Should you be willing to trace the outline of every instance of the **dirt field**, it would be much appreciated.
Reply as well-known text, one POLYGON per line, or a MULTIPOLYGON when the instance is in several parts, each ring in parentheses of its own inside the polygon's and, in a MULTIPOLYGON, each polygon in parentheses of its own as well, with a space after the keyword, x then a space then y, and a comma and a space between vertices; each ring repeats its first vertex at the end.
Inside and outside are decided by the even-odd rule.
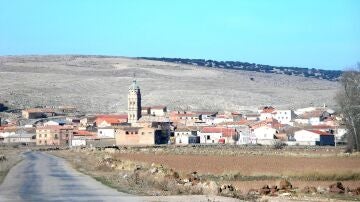
MULTIPOLYGON (((271 185, 269 186, 275 185, 279 185, 279 180, 260 180, 256 181, 231 181, 227 182, 233 184, 236 188, 241 190, 244 193, 251 189, 262 187, 264 185, 271 185)), ((338 181, 308 181, 292 180, 291 182, 293 186, 298 188, 301 189, 307 186, 321 187, 325 188, 332 184, 336 183, 338 181)), ((351 180, 352 181, 342 181, 343 185, 346 187, 352 187, 350 188, 359 187, 360 185, 360 181, 356 180, 355 181, 351 180)))
MULTIPOLYGON (((359 154, 344 155, 339 148, 291 148, 281 151, 263 147, 245 148, 235 147, 201 147, 197 148, 181 147, 152 147, 138 148, 134 147, 120 148, 120 150, 112 149, 99 150, 95 149, 79 149, 50 152, 53 154, 58 155, 70 161, 75 168, 92 176, 105 184, 136 194, 153 195, 162 195, 198 193, 193 187, 190 192, 179 191, 178 187, 174 190, 170 191, 175 185, 161 181, 175 175, 164 173, 171 172, 178 173, 180 179, 186 180, 196 171, 201 182, 215 182, 218 186, 231 185, 235 187, 237 195, 248 199, 252 197, 259 199, 259 195, 254 195, 248 190, 258 190, 265 185, 279 185, 282 178, 286 178, 292 183, 294 190, 290 197, 282 200, 305 200, 321 201, 330 199, 335 201, 350 200, 359 200, 359 196, 333 194, 328 191, 329 185, 339 181, 346 187, 352 190, 360 186, 360 161, 359 154), (303 193, 302 189, 306 186, 315 186, 319 192, 314 195, 303 193), (214 154, 208 151, 216 152, 221 149, 223 153, 214 154), (163 168, 168 171, 161 171, 159 176, 157 170, 163 168), (146 172, 137 176, 136 172, 146 172), (324 190, 324 194, 320 194, 320 190, 324 190), (140 183, 133 183, 132 179, 140 183), (129 191, 127 187, 132 187, 129 191)), ((277 201, 277 197, 271 199, 277 201)))
POLYGON ((360 172, 360 157, 325 157, 317 158, 295 157, 273 156, 221 156, 223 157, 215 156, 189 155, 159 154, 157 155, 138 153, 131 153, 129 154, 116 154, 117 158, 152 163, 162 164, 179 171, 188 172, 197 171, 201 173, 212 173, 216 174, 231 173, 240 173, 246 175, 295 175, 307 174, 316 172, 327 173, 332 173, 339 172, 343 173, 356 172, 360 172))

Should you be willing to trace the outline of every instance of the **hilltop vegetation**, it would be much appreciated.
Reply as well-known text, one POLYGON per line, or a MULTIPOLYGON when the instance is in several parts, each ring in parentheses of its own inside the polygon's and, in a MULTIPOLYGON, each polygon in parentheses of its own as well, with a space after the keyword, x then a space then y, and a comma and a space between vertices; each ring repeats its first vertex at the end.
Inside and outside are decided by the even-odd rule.
POLYGON ((335 70, 326 70, 311 68, 291 67, 273 66, 253 63, 234 61, 222 61, 199 59, 194 59, 172 58, 163 58, 147 57, 143 57, 140 59, 157 60, 155 61, 172 62, 181 64, 194 65, 204 67, 208 67, 228 69, 240 70, 260 72, 290 75, 301 76, 309 78, 313 78, 324 79, 332 81, 337 81, 341 75, 343 71, 335 70))

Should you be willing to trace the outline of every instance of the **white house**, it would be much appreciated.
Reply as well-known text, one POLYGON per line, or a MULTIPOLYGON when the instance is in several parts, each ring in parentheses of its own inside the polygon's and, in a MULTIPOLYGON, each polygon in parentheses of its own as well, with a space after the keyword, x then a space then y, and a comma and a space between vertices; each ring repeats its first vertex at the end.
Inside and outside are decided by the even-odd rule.
POLYGON ((284 124, 290 124, 295 117, 295 115, 293 111, 291 110, 275 110, 273 114, 273 118, 275 118, 279 123, 284 124))
POLYGON ((275 112, 275 108, 274 108, 270 106, 269 107, 265 107, 261 110, 257 111, 260 113, 259 120, 263 121, 264 120, 268 119, 273 118, 273 113, 275 112))
POLYGON ((115 138, 115 128, 110 126, 106 127, 104 127, 98 128, 97 135, 97 137, 102 138, 115 138))
POLYGON ((200 143, 200 138, 201 137, 197 136, 197 132, 196 130, 192 130, 188 128, 178 128, 180 129, 176 129, 174 133, 175 140, 175 144, 182 145, 193 144, 200 143))
POLYGON ((234 141, 233 136, 237 135, 238 133, 235 128, 219 127, 204 127, 198 135, 199 137, 200 135, 200 143, 205 144, 223 143, 227 144, 228 143, 237 143, 235 142, 234 141))
POLYGON ((318 145, 316 144, 324 145, 333 144, 334 139, 334 135, 333 135, 328 132, 326 132, 318 130, 299 130, 301 131, 296 131, 294 134, 294 138, 296 142, 297 145, 318 145))
POLYGON ((222 137, 222 133, 221 130, 218 130, 214 127, 204 127, 198 135, 199 137, 200 135, 200 143, 203 144, 210 144, 219 143, 219 141, 222 137))
POLYGON ((150 114, 154 116, 165 116, 165 115, 167 111, 167 107, 165 106, 153 106, 151 107, 150 108, 150 114))
POLYGON ((271 145, 274 143, 275 135, 277 132, 278 131, 270 126, 264 125, 263 126, 257 127, 252 130, 252 133, 250 138, 252 143, 254 144, 271 145))
POLYGON ((36 135, 32 133, 13 133, 5 137, 1 138, 3 143, 14 143, 12 144, 18 143, 22 143, 27 144, 34 143, 35 145, 36 139, 36 135))

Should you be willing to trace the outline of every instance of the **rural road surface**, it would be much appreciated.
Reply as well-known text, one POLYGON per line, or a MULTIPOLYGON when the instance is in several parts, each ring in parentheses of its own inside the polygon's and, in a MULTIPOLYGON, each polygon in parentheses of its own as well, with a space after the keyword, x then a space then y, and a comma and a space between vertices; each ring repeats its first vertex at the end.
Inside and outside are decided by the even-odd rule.
POLYGON ((88 176, 77 171, 70 166, 64 159, 40 152, 28 152, 24 154, 24 160, 10 170, 4 181, 0 186, 0 201, 177 201, 181 202, 188 201, 238 201, 236 199, 214 196, 155 196, 136 196, 127 194, 108 187, 88 176))

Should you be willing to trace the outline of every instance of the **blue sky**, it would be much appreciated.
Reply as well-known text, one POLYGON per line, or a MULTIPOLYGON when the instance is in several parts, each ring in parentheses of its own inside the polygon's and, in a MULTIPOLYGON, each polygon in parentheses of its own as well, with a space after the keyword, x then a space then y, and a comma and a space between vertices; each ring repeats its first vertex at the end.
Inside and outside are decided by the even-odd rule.
POLYGON ((273 65, 294 66, 329 69, 342 69, 351 66, 360 61, 360 0, 354 0, 242 0, 113 0, 58 0, 0 0, 0 55, 59 54, 88 54, 105 55, 197 58, 223 60, 233 60, 273 65))

